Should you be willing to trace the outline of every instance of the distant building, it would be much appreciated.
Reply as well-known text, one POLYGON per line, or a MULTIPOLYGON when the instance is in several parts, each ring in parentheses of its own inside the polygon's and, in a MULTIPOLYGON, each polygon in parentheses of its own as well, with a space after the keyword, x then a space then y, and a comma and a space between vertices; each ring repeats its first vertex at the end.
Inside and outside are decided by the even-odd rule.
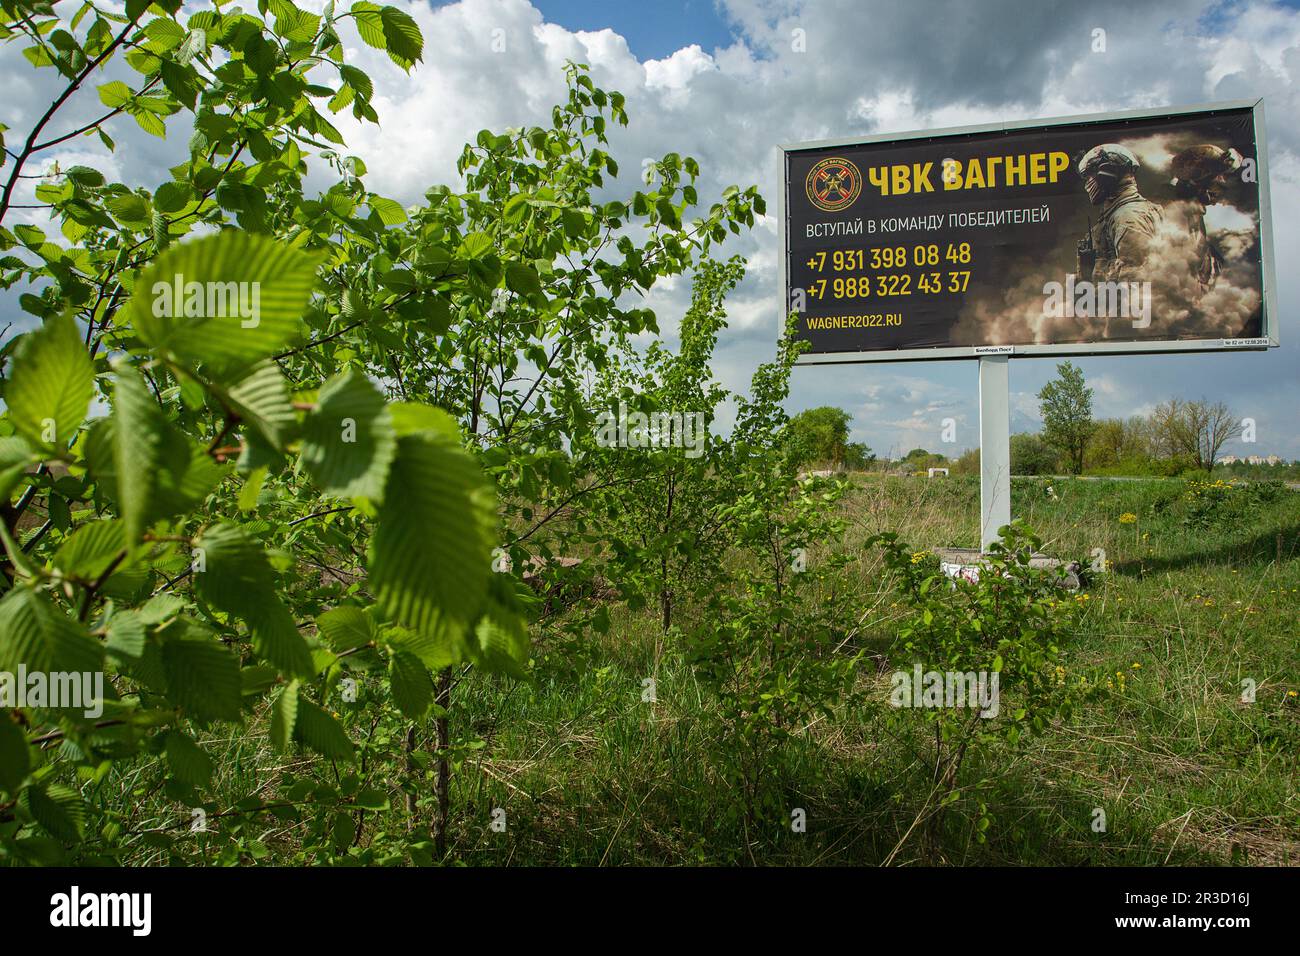
POLYGON ((1261 456, 1255 455, 1244 457, 1240 457, 1233 455, 1227 455, 1218 459, 1218 463, 1224 465, 1240 464, 1262 466, 1274 466, 1284 464, 1284 460, 1276 455, 1261 456))

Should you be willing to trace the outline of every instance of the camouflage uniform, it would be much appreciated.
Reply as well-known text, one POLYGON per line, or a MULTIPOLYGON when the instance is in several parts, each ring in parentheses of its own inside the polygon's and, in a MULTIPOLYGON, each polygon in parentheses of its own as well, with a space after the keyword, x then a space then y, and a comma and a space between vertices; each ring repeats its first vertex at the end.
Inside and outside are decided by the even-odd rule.
MULTIPOLYGON (((1100 207, 1099 217, 1078 245, 1077 274, 1082 280, 1097 283, 1115 283, 1140 282, 1147 279, 1143 269, 1162 218, 1160 207, 1144 198, 1138 190, 1135 175, 1140 163, 1131 150, 1119 144, 1105 143, 1092 148, 1079 158, 1076 167, 1091 203, 1100 207)), ((1103 320, 1101 338, 1109 338, 1112 315, 1097 316, 1103 320)))
POLYGON ((1241 168, 1242 156, 1234 149, 1225 149, 1212 144, 1200 144, 1183 150, 1173 158, 1170 170, 1175 174, 1171 181, 1179 197, 1174 204, 1177 217, 1184 222, 1194 248, 1195 257, 1192 268, 1203 292, 1213 288, 1222 269, 1222 256, 1207 234, 1204 218, 1207 206, 1220 202, 1227 187, 1228 178, 1241 168))
POLYGON ((1162 217, 1161 207, 1144 198, 1137 189, 1136 182, 1130 178, 1104 200, 1100 219, 1092 226, 1091 241, 1097 255, 1092 274, 1082 277, 1096 281, 1136 281, 1145 278, 1140 269, 1146 258, 1148 246, 1155 235, 1162 217))
POLYGON ((1205 225, 1206 206, 1196 198, 1173 201, 1166 210, 1170 222, 1181 226, 1186 232, 1191 247, 1187 256, 1190 272, 1196 277, 1202 293, 1213 288, 1222 269, 1222 257, 1209 238, 1205 225))

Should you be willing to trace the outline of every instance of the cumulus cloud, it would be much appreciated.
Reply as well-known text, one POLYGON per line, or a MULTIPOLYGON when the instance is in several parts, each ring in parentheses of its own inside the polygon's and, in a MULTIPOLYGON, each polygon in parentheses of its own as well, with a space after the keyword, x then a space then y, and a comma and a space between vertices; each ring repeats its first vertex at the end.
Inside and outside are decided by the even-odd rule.
MULTIPOLYGON (((424 62, 407 75, 379 52, 353 42, 352 60, 374 77, 380 127, 339 118, 351 152, 366 160, 370 188, 410 204, 434 183, 456 183, 455 158, 478 131, 547 123, 551 105, 564 96, 564 61, 588 62, 596 84, 625 93, 632 126, 614 131, 613 148, 628 192, 643 159, 672 151, 698 158, 704 174, 698 188, 705 206, 728 184, 756 184, 771 201, 779 191, 777 144, 802 140, 1264 96, 1267 102, 1277 262, 1294 260, 1300 236, 1300 12, 1272 2, 1217 3, 1210 0, 1050 2, 942 0, 904 4, 865 4, 854 0, 718 0, 735 42, 707 52, 688 34, 670 56, 640 62, 623 37, 608 29, 573 31, 550 21, 526 0, 464 0, 435 7, 424 0, 388 0, 411 11, 426 37, 424 62), (1105 30, 1105 52, 1094 51, 1096 29, 1105 30)), ((1205 388, 1260 421, 1260 448, 1300 457, 1300 437, 1278 409, 1300 404, 1293 360, 1276 353, 1083 360, 1085 372, 1119 382, 1129 409, 1178 393, 1197 398, 1205 388)), ((790 410, 831 403, 855 412, 854 436, 878 449, 907 445, 919 432, 901 427, 938 400, 975 422, 975 369, 969 362, 906 366, 843 366, 796 370, 790 410), (888 400, 866 401, 865 384, 895 389, 888 400)), ((744 389, 756 364, 771 357, 779 315, 777 232, 770 221, 722 248, 751 258, 750 273, 729 307, 732 324, 719 345, 719 373, 727 387, 744 389)), ((7 93, 0 117, 15 138, 52 96, 56 78, 34 73, 13 45, 0 47, 0 79, 7 93)), ((126 123, 118 129, 117 167, 125 180, 151 187, 166 178, 185 132, 172 133, 163 144, 126 123)), ((650 304, 669 335, 689 300, 689 281, 657 291, 650 304)), ((1053 371, 1052 362, 1013 362, 1013 384, 1030 396, 1053 371)), ((1300 279, 1283 269, 1278 290, 1281 317, 1295 312, 1300 279)), ((67 129, 92 118, 98 107, 92 91, 74 102, 67 129)), ((17 310, 8 298, 0 303, 0 328, 17 310)), ((1149 162, 1159 168, 1168 152, 1151 143, 1149 162)), ((1242 225, 1206 219, 1211 228, 1230 232, 1242 225)))

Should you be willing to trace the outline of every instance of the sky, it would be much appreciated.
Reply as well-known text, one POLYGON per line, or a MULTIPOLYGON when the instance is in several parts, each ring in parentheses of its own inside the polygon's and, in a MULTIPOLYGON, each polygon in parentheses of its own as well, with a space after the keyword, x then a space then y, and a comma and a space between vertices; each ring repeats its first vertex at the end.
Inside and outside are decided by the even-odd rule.
MULTIPOLYGON (((366 160, 368 188, 413 205, 433 183, 459 184, 454 159, 479 130, 547 124, 552 104, 563 98, 565 60, 589 63, 596 85, 625 93, 631 125, 613 130, 611 148, 623 171, 619 190, 631 194, 643 159, 673 152, 696 157, 703 171, 698 190, 705 209, 728 184, 757 185, 770 202, 769 216, 718 251, 747 257, 748 276, 728 300, 729 327, 720 338, 713 368, 724 386, 744 392, 756 365, 772 358, 782 305, 778 284, 779 143, 1140 108, 1163 108, 1262 97, 1266 111, 1281 348, 1262 352, 1080 357, 1098 417, 1140 415, 1172 396, 1223 402, 1256 422, 1256 443, 1230 442, 1222 452, 1300 458, 1300 388, 1295 341, 1300 269, 1300 13, 1296 3, 1189 0, 1074 0, 645 0, 633 1, 524 0, 389 0, 415 15, 425 36, 424 62, 407 75, 380 53, 353 43, 352 57, 375 81, 379 126, 339 118, 350 152, 366 160), (1105 30, 1105 51, 1094 51, 1096 29, 1105 30)), ((851 412, 853 436, 883 456, 920 447, 953 455, 978 444, 977 362, 955 361, 795 368, 788 411, 833 404, 851 412), (957 421, 955 443, 940 440, 946 418, 957 421)), ((125 122, 111 158, 84 139, 53 159, 94 164, 111 177, 154 188, 180 158, 183 131, 157 141, 125 122)), ((1 47, 1 118, 16 139, 48 101, 45 84, 12 47, 1 47)), ((1037 391, 1055 374, 1055 358, 1019 358, 1011 363, 1012 431, 1038 429, 1037 391)), ((689 276, 657 287, 648 303, 670 341, 689 299, 689 276)), ((15 318, 22 329, 16 290, 0 295, 0 328, 15 318)), ((71 104, 67 127, 99 108, 92 91, 89 101, 71 104)), ((298 0, 301 6, 319 10, 324 0, 298 0)))

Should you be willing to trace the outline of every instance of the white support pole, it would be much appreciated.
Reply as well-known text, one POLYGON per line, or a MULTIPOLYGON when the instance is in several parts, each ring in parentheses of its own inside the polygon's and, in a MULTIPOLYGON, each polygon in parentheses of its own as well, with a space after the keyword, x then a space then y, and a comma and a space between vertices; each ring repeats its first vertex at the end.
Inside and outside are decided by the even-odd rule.
POLYGON ((980 503, 981 515, 981 552, 987 552, 991 544, 998 539, 998 529, 1011 521, 1010 495, 1009 404, 1009 355, 992 355, 979 357, 980 458, 981 468, 980 503))

